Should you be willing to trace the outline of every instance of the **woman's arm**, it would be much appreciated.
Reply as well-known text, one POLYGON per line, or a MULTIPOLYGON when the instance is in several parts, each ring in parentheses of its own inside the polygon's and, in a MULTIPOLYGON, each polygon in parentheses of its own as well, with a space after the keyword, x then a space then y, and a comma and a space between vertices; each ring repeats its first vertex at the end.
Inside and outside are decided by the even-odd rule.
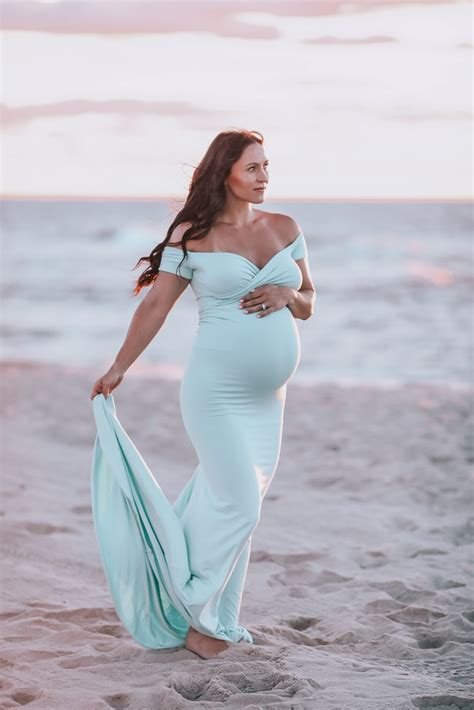
MULTIPOLYGON (((174 304, 190 282, 190 279, 165 270, 159 270, 154 282, 147 294, 135 310, 124 341, 108 371, 94 383, 90 396, 91 400, 98 394, 102 394, 106 397, 120 384, 126 371, 144 350, 160 330, 174 304)), ((173 238, 176 230, 173 230, 173 238)))
POLYGON ((287 305, 294 317, 305 320, 309 318, 313 315, 316 296, 315 290, 308 288, 302 288, 298 291, 292 288, 292 295, 287 305))
POLYGON ((301 286, 299 290, 291 289, 291 294, 287 305, 294 317, 305 320, 309 318, 313 315, 316 298, 316 290, 311 276, 307 258, 295 260, 301 270, 303 278, 301 286))
POLYGON ((161 270, 156 277, 155 281, 146 296, 138 306, 133 316, 123 344, 117 354, 113 364, 120 372, 124 373, 146 348, 160 330, 174 304, 189 283, 189 279, 161 270))

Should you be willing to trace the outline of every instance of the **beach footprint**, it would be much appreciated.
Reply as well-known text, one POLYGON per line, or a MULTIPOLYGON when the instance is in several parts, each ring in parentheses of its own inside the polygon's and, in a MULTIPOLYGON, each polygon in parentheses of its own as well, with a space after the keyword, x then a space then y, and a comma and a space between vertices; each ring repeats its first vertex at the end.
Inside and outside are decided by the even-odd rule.
POLYGON ((474 710, 474 695, 468 696, 463 696, 447 694, 442 694, 438 695, 425 695, 412 698, 413 705, 421 710, 474 710))
MULTIPOLYGON (((36 701, 40 699, 43 693, 34 689, 26 688, 18 689, 11 693, 6 696, 19 705, 26 705, 36 701)), ((10 705, 7 707, 11 707, 10 705)))
POLYGON ((428 625, 440 619, 445 618, 446 614, 442 612, 424 607, 418 606, 406 606, 403 608, 392 612, 386 615, 388 619, 410 626, 428 625))
POLYGON ((108 665, 116 663, 116 659, 105 653, 100 653, 96 655, 78 655, 72 658, 63 659, 57 663, 61 668, 70 670, 86 668, 101 665, 108 665))
POLYGON ((314 692, 322 687, 310 678, 303 678, 268 667, 268 662, 253 661, 245 665, 240 662, 236 664, 229 662, 222 667, 218 674, 214 674, 210 677, 187 674, 183 677, 175 678, 168 687, 172 688, 186 700, 202 703, 207 701, 227 705, 233 696, 239 701, 239 707, 244 707, 242 695, 245 695, 246 706, 257 707, 258 701, 267 705, 271 702, 276 705, 298 694, 298 698, 314 697, 314 692))
POLYGON ((271 553, 265 550, 251 550, 250 563, 271 562, 279 565, 285 567, 289 565, 294 564, 309 562, 320 560, 323 556, 322 554, 312 552, 302 553, 289 553, 285 554, 271 553))
POLYGON ((326 569, 316 572, 311 569, 309 565, 301 564, 290 564, 289 568, 284 571, 271 575, 269 579, 279 583, 285 586, 307 586, 313 589, 319 587, 329 584, 344 584, 354 578, 341 575, 326 569))
POLYGON ((361 569, 367 569, 385 566, 389 561, 383 551, 375 550, 368 550, 355 558, 355 560, 361 569))
POLYGON ((129 694, 125 693, 115 693, 111 695, 103 696, 102 698, 109 706, 115 710, 124 710, 131 706, 131 698, 129 694))
POLYGON ((373 583, 372 587, 388 594, 391 598, 404 604, 405 605, 425 602, 436 597, 436 592, 430 590, 420 589, 415 589, 407 586, 402 582, 398 580, 391 580, 391 581, 379 583, 373 583))
POLYGON ((252 628, 253 637, 255 642, 261 645, 278 643, 282 642, 286 645, 291 644, 310 647, 328 645, 327 641, 314 633, 316 625, 322 621, 315 617, 302 616, 297 615, 287 619, 282 619, 279 623, 275 623, 270 626, 260 624, 252 628))
POLYGON ((56 533, 74 533, 78 532, 75 529, 68 526, 61 526, 38 522, 25 522, 21 523, 21 527, 28 532, 37 535, 48 535, 56 533))
POLYGON ((80 515, 92 515, 92 506, 90 505, 78 505, 70 508, 70 511, 75 514, 80 515))

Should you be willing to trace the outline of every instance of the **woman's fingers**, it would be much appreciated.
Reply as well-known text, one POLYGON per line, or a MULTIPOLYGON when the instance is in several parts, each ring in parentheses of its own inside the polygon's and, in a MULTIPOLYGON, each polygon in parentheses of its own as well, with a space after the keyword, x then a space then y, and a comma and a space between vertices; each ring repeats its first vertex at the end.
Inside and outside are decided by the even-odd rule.
POLYGON ((123 376, 114 377, 114 379, 106 379, 105 376, 96 381, 93 387, 90 398, 92 399, 98 394, 102 393, 106 400, 111 391, 112 391, 119 385, 123 378, 123 376))
POLYGON ((97 394, 104 393, 104 385, 102 377, 101 379, 97 380, 93 387, 90 398, 93 399, 97 394))
POLYGON ((274 307, 268 307, 264 310, 262 309, 261 311, 257 313, 256 317, 263 317, 269 314, 278 310, 280 310, 274 307))

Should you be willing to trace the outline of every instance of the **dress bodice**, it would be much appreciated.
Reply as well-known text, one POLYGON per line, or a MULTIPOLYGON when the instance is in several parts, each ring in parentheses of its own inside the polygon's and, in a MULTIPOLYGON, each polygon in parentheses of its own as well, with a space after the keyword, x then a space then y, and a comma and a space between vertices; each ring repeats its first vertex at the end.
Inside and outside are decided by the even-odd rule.
POLYGON ((275 284, 300 289, 303 278, 296 260, 307 257, 307 247, 303 232, 300 232, 292 242, 272 256, 261 269, 245 256, 232 252, 207 252, 189 251, 180 267, 184 254, 180 247, 167 246, 163 249, 160 270, 178 274, 188 279, 199 303, 200 311, 211 304, 218 305, 233 303, 253 289, 266 284, 275 284))

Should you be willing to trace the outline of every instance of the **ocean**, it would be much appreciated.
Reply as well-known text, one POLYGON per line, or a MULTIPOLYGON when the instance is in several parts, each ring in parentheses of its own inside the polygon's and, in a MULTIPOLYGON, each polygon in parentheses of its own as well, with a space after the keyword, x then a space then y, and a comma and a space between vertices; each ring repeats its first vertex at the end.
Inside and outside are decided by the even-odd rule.
MULTIPOLYGON (((297 220, 307 239, 311 271, 317 294, 313 318, 297 321, 302 343, 301 363, 293 380, 303 383, 369 384, 390 387, 405 383, 430 383, 463 386, 472 382, 472 232, 473 220, 472 205, 467 202, 266 202, 262 209, 289 214, 297 220)), ((175 199, 106 201, 2 200, 2 361, 22 363, 52 363, 73 368, 91 368, 99 378, 111 364, 124 339, 135 308, 147 292, 132 296, 134 282, 145 266, 132 271, 136 262, 162 240, 181 203, 175 199)), ((189 286, 171 311, 163 328, 129 371, 152 373, 180 379, 191 350, 198 321, 197 303, 189 286)))

